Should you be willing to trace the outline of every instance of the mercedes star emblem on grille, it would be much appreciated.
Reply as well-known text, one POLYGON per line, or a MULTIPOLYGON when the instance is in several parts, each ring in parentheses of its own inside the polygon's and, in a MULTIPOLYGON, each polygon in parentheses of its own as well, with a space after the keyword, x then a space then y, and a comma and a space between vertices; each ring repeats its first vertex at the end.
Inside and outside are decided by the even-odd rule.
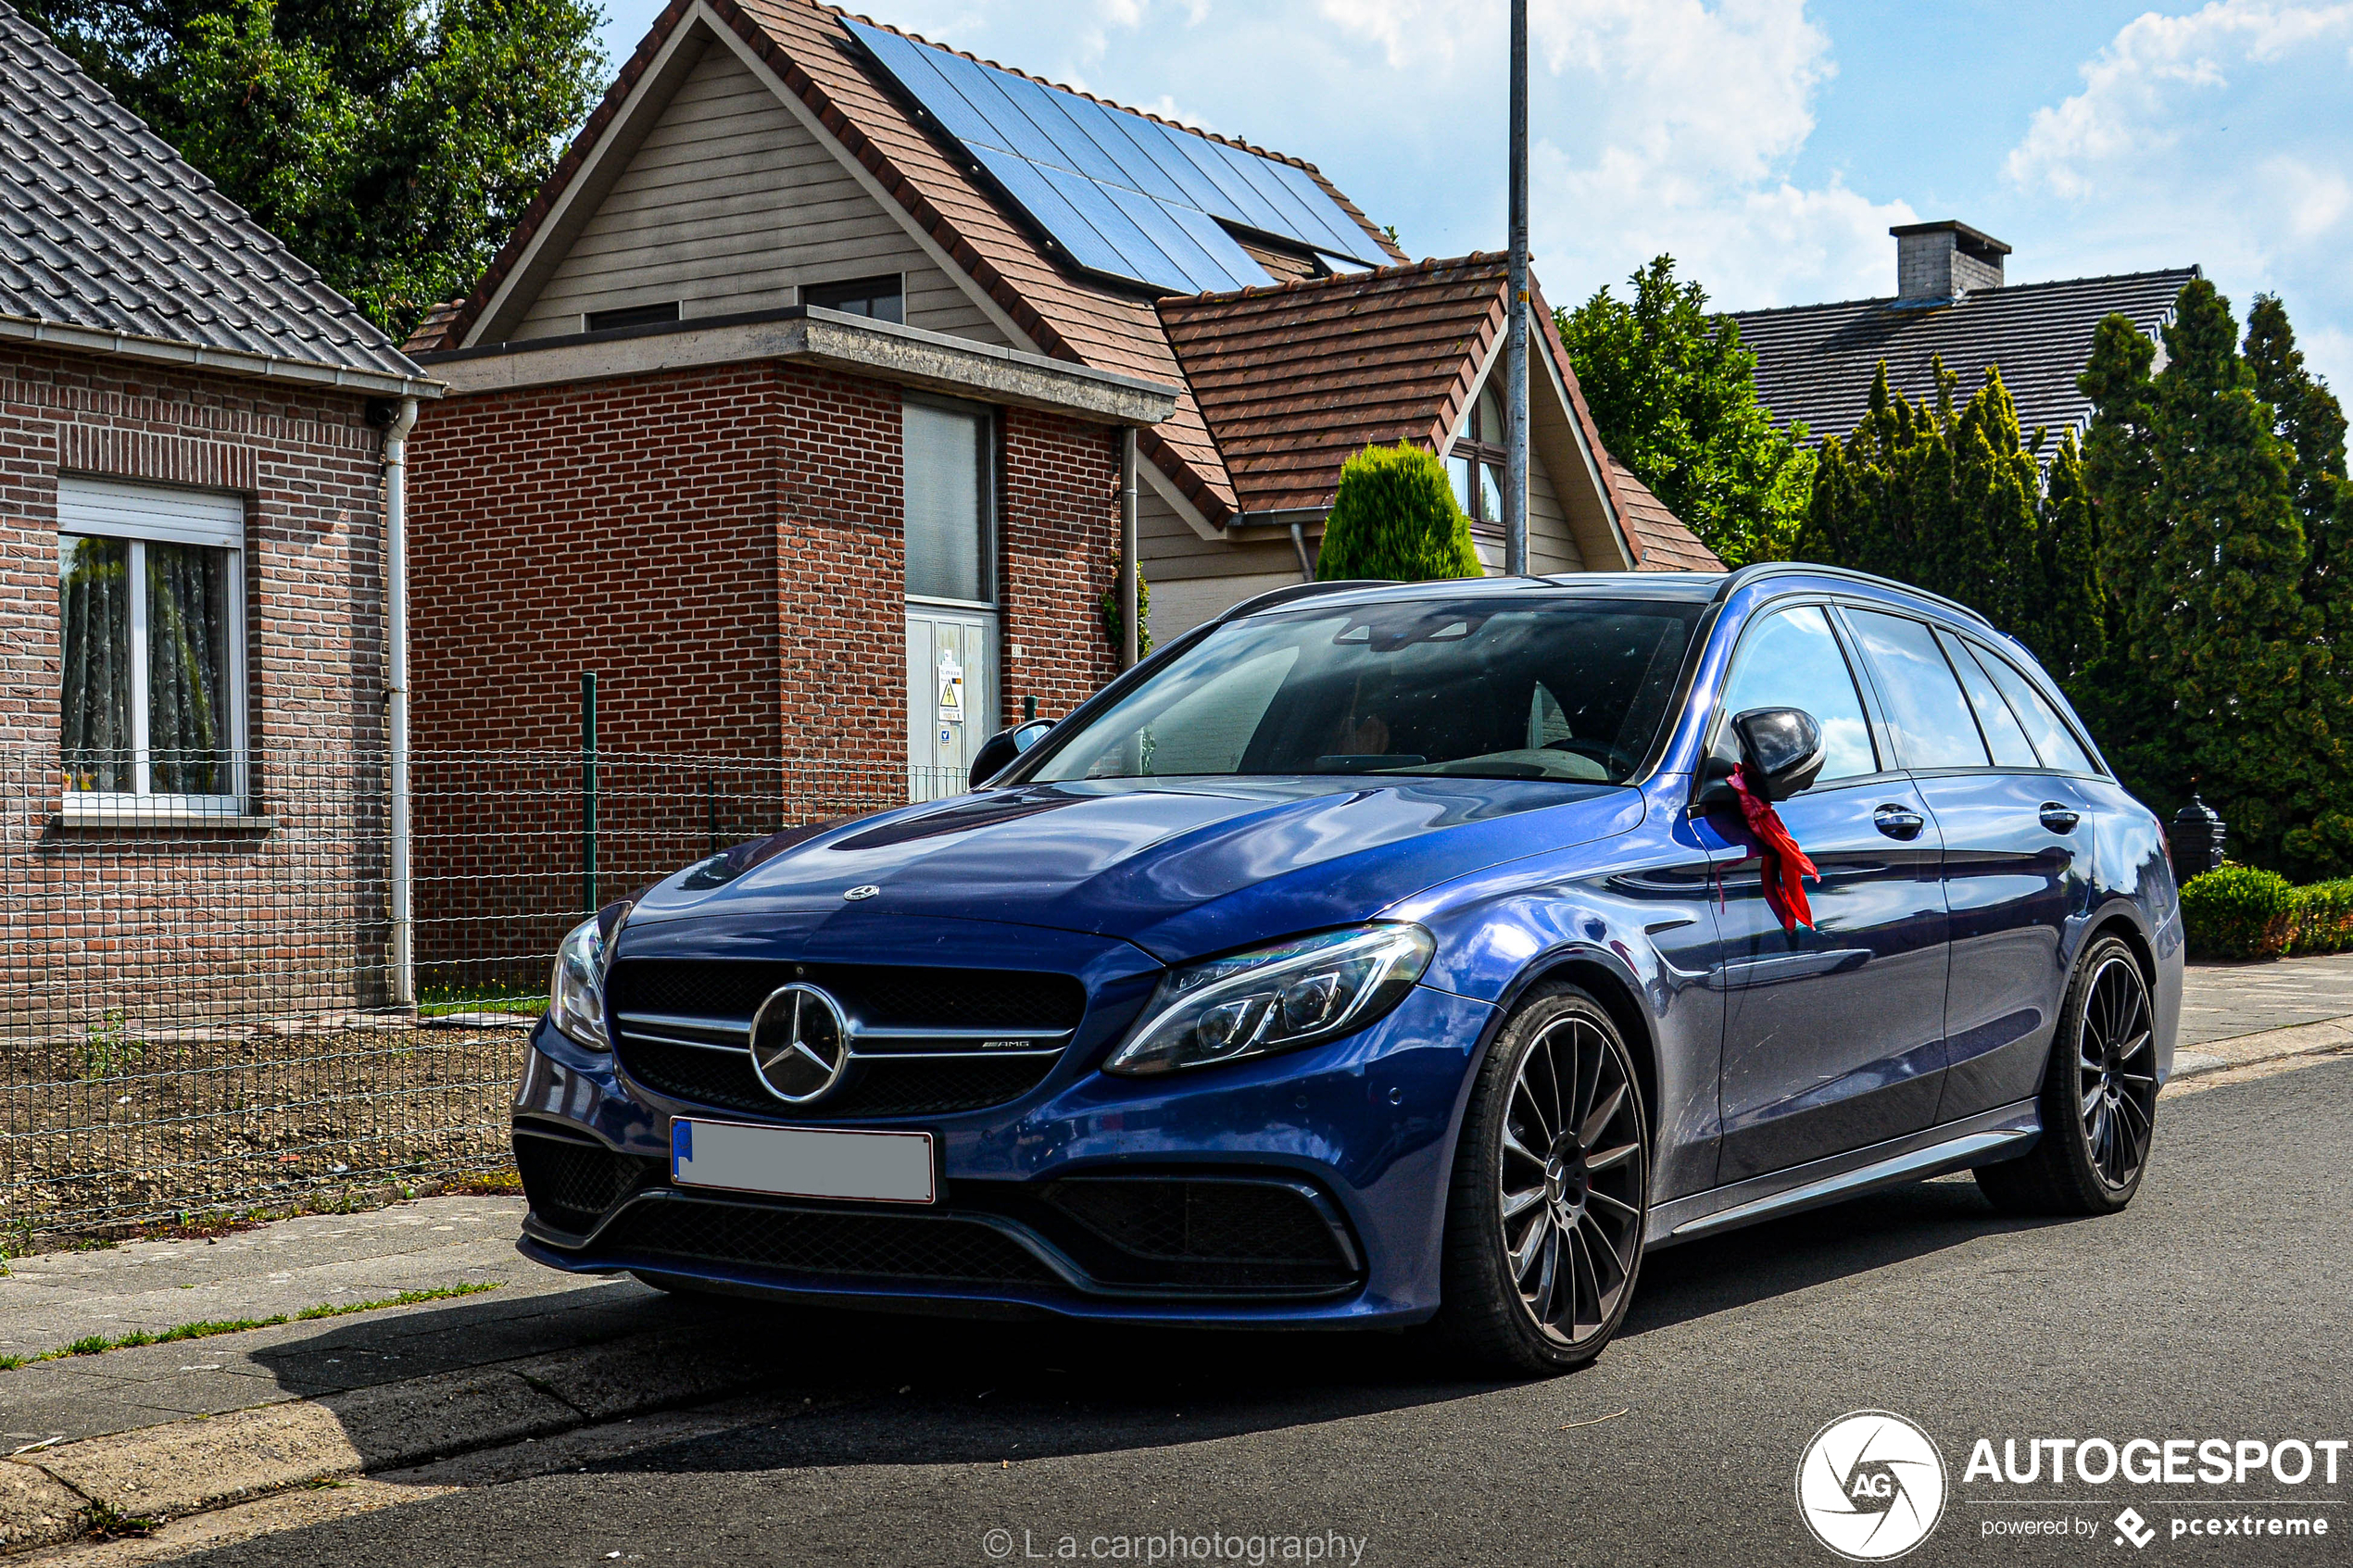
POLYGON ((881 890, 876 884, 862 884, 847 889, 842 897, 849 901, 860 901, 877 896, 881 890))
POLYGON ((763 1001, 751 1022, 750 1049, 755 1072, 770 1093, 789 1105, 806 1105, 822 1098, 837 1084, 848 1065, 849 1031, 845 1014, 833 997, 815 985, 794 982, 774 991, 763 1001))

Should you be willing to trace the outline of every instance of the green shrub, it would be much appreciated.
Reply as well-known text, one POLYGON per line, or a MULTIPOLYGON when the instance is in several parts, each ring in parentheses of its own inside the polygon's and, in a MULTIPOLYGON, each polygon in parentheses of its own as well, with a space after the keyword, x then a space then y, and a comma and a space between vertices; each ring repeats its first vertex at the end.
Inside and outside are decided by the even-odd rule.
POLYGON ((1414 583, 1483 576, 1471 539, 1468 521, 1456 500, 1441 461, 1428 450, 1404 442, 1393 447, 1370 446, 1349 458, 1343 467, 1316 564, 1318 580, 1381 579, 1414 583))
POLYGON ((2287 950, 2297 955, 2334 953, 2353 949, 2353 879, 2338 879, 2296 889, 2292 929, 2287 950))
MULTIPOLYGON (((1115 572, 1112 586, 1104 592, 1101 601, 1102 623, 1107 638, 1115 656, 1124 651, 1121 584, 1115 572)), ((1150 582, 1139 567, 1137 583, 1139 621, 1138 657, 1139 660, 1151 652, 1152 639, 1149 625, 1150 606, 1150 582)))
POLYGON ((2257 959, 2277 957, 2287 945, 2296 906, 2296 890, 2280 874, 2246 866, 2226 865, 2221 869, 2191 878, 2181 889, 2181 900, 2191 957, 2215 959, 2257 959))

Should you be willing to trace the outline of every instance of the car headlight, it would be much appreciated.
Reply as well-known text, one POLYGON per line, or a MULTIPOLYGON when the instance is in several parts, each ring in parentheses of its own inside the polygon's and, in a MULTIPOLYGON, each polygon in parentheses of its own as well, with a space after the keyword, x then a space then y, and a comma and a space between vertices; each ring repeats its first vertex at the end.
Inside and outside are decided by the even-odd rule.
POLYGON ((1376 925, 1311 936, 1173 971, 1164 978, 1129 1037, 1104 1064, 1104 1071, 1126 1075, 1148 1075, 1306 1047, 1365 1028, 1393 1009, 1423 973, 1434 950, 1433 937, 1417 924, 1376 925))
POLYGON ((550 981, 548 1021, 574 1042, 594 1050, 610 1051, 611 1047, 605 1012, 603 986, 610 941, 628 911, 628 904, 611 906, 573 929, 560 945, 550 981))

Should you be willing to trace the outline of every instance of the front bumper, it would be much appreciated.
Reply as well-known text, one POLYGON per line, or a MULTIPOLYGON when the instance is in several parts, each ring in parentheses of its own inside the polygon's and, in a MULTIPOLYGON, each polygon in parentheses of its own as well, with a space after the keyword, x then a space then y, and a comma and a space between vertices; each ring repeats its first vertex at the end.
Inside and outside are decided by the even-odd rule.
POLYGON ((940 1201, 926 1209, 754 1198, 677 1187, 669 1181, 672 1120, 679 1115, 789 1123, 669 1100, 627 1079, 610 1057, 583 1050, 542 1022, 513 1107, 533 1206, 520 1248, 538 1262, 576 1273, 642 1272, 763 1295, 921 1311, 1054 1315, 1162 1323, 1366 1326, 1419 1322, 1438 1306, 1439 1255, 1453 1150, 1470 1074, 1495 1013, 1487 1004, 1418 986, 1395 1011, 1365 1033, 1307 1050, 1156 1079, 1113 1078, 1094 1070, 1111 1042, 1099 1042, 1023 1099, 981 1112, 861 1123, 932 1131, 939 1147, 940 1201), (1169 1241, 1173 1227, 1205 1242, 1169 1241))

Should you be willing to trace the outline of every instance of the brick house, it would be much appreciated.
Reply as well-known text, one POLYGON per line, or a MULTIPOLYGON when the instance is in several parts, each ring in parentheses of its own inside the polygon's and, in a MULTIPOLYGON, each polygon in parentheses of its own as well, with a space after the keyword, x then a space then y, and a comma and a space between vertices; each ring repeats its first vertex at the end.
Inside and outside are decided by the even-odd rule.
POLYGON ((182 1013, 168 990, 194 988, 199 1010, 299 985, 305 1006, 345 1009, 381 1000, 384 935, 385 428, 402 403, 439 392, 414 363, 13 12, 0 12, 0 759, 8 807, 1 829, 0 1027, 57 1013, 182 1013), (294 952, 269 934, 299 927, 313 948, 294 952))
MULTIPOLYGON (((1308 571, 1342 459, 1369 440, 1414 439, 1450 456, 1486 552, 1501 555, 1493 508, 1504 269, 1496 257, 1414 264, 1311 165, 1115 107, 800 0, 674 0, 656 22, 476 290, 433 315, 408 347, 451 388, 415 433, 416 678, 421 744, 545 747, 574 744, 579 671, 600 674, 599 738, 638 751, 820 758, 932 793, 955 782, 986 735, 1032 709, 1059 714, 1115 670, 1100 605, 1120 571, 1123 449, 1137 451, 1137 523, 1158 638, 1308 571)), ((1547 332, 1537 355, 1531 558, 1546 571, 1714 566, 1713 557, 1603 451, 1557 341, 1547 332)))

